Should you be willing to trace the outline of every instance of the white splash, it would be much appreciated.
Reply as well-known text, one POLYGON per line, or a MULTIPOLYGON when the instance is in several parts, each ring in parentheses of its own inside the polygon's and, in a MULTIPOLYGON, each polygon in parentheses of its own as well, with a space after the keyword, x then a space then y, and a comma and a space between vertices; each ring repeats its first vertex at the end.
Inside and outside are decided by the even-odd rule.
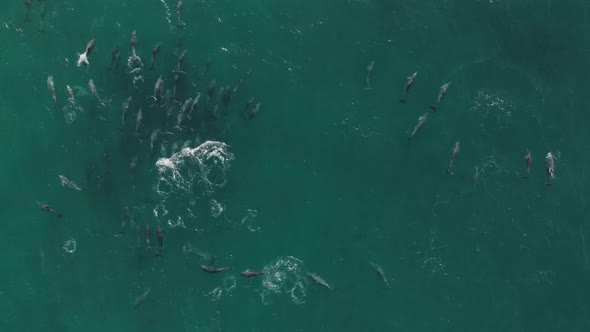
POLYGON ((279 257, 263 268, 267 272, 262 279, 263 288, 261 295, 264 303, 268 304, 271 302, 269 298, 271 294, 288 294, 293 302, 297 304, 301 304, 305 303, 307 278, 303 270, 303 262, 295 257, 289 256, 285 257, 279 257))
POLYGON ((161 158, 155 163, 160 177, 155 189, 161 196, 166 196, 172 192, 182 191, 190 193, 195 182, 204 185, 205 190, 211 191, 215 188, 220 188, 224 186, 226 182, 226 174, 230 168, 230 164, 234 157, 228 150, 228 145, 222 142, 214 141, 207 141, 195 148, 184 148, 180 151, 175 153, 169 158, 161 158))
POLYGON ((66 241, 63 247, 64 251, 67 253, 72 254, 76 251, 77 247, 77 243, 74 239, 70 239, 66 241))
POLYGON ((218 218, 224 211, 225 210, 223 205, 219 202, 214 199, 211 199, 210 202, 210 206, 211 214, 214 218, 218 218))
POLYGON ((496 126, 504 127, 511 124, 512 113, 514 108, 511 103, 502 98, 500 91, 492 91, 486 89, 477 91, 471 109, 473 111, 481 114, 481 126, 484 132, 490 123, 496 126))
POLYGON ((247 209, 246 215, 241 219, 241 223, 242 225, 246 225, 248 229, 252 232, 256 232, 261 230, 259 226, 255 226, 254 223, 255 220, 258 215, 258 211, 253 209, 247 209))

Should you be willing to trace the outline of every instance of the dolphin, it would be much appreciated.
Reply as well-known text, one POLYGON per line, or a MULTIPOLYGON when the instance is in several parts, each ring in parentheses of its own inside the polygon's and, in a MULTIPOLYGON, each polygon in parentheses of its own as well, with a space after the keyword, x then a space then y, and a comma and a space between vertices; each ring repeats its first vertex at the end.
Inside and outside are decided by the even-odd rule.
POLYGON ((145 302, 145 301, 151 290, 151 286, 150 288, 148 288, 139 296, 135 299, 135 301, 134 308, 136 309, 145 302))
POLYGON ((199 92, 196 97, 193 100, 192 104, 188 113, 187 116, 188 119, 191 119, 191 115, 194 109, 197 108, 197 107, 199 103, 201 94, 199 92))
POLYGON ((62 186, 66 186, 77 191, 85 191, 85 189, 81 188, 73 181, 62 175, 58 175, 59 179, 60 178, 62 185, 62 186))
POLYGON ((161 44, 159 41, 152 50, 152 55, 150 69, 153 70, 154 68, 154 63, 156 58, 160 51, 160 48, 161 44))
POLYGON ((445 82, 440 88, 438 96, 436 102, 436 104, 432 106, 430 106, 431 109, 436 112, 437 111, 437 107, 440 102, 447 92, 448 89, 451 84, 451 82, 445 82))
POLYGON ((181 70, 180 69, 181 65, 184 61, 186 57, 187 50, 184 50, 180 55, 178 60, 177 69, 180 73, 181 70))
POLYGON ((155 101, 160 102, 163 100, 163 80, 161 75, 157 80, 155 85, 154 88, 154 95, 153 97, 155 101))
POLYGON ((56 91, 53 76, 49 75, 47 79, 47 86, 51 96, 54 102, 55 107, 57 107, 57 104, 56 91))
POLYGON ((522 178, 527 178, 530 176, 530 172, 532 165, 532 155, 530 151, 527 151, 527 152, 524 158, 526 162, 527 171, 527 175, 525 176, 520 177, 522 178))
POLYGON ((77 66, 80 67, 81 65, 88 66, 89 64, 88 57, 93 49, 95 43, 95 39, 91 39, 87 44, 85 50, 82 54, 79 54, 79 58, 77 62, 77 66))
POLYGON ((128 112, 130 106, 130 102, 132 98, 130 95, 123 103, 122 106, 122 125, 121 130, 123 130, 125 126, 125 122, 128 112))
POLYGON ((392 288, 391 287, 387 279, 383 270, 380 266, 375 263, 371 262, 369 262, 369 263, 373 269, 379 276, 388 288, 392 288))
POLYGON ((230 266, 219 268, 209 266, 201 265, 201 269, 205 272, 210 273, 218 273, 227 270, 231 270, 231 268, 230 266))
POLYGON ((551 179, 555 179, 555 159, 556 159, 551 152, 548 152, 546 156, 546 163, 547 175, 548 179, 546 185, 547 186, 552 186, 551 179))
POLYGON ((411 140, 416 133, 422 128, 425 123, 426 122, 428 113, 426 113, 419 117, 418 122, 415 127, 412 133, 408 138, 408 140, 411 140))
POLYGON ((73 90, 72 89, 69 85, 66 85, 66 88, 69 96, 68 101, 69 99, 70 103, 74 103, 76 102, 73 90))
POLYGON ((257 103, 255 107, 249 113, 247 118, 248 120, 253 118, 259 111, 260 105, 260 103, 257 103))
POLYGON ((184 23, 182 23, 182 14, 183 4, 182 0, 179 0, 177 4, 177 11, 176 9, 177 14, 177 18, 178 22, 177 23, 177 27, 180 28, 184 27, 184 23))
POLYGON ((244 114, 253 104, 254 106, 255 99, 254 97, 253 97, 249 99, 241 113, 242 114, 244 114))
POLYGON ((36 205, 42 210, 46 211, 52 214, 58 216, 56 217, 60 218, 64 215, 61 213, 56 211, 50 207, 46 204, 38 201, 36 201, 36 205))
POLYGON ((97 99, 100 104, 105 105, 105 104, 100 98, 98 94, 97 89, 92 79, 90 79, 88 83, 89 88, 93 96, 97 99))
POLYGON ((143 115, 142 108, 140 108, 137 115, 136 124, 136 133, 138 133, 139 127, 140 127, 142 123, 143 115))
POLYGON ((407 94, 410 88, 413 84, 417 75, 417 72, 416 72, 411 75, 412 76, 407 77, 407 81, 404 87, 402 98, 399 100, 403 103, 406 103, 406 100, 407 94))
POLYGON ((248 277, 248 278, 253 277, 264 274, 266 272, 262 270, 252 270, 248 269, 240 273, 241 276, 248 277))
POLYGON ((329 284, 322 278, 316 274, 314 273, 307 273, 307 276, 315 283, 323 286, 327 288, 331 291, 333 292, 335 290, 333 286, 329 284))
POLYGON ((184 102, 182 106, 179 114, 177 120, 177 125, 176 127, 180 129, 180 126, 182 122, 187 115, 190 110, 190 108, 192 104, 192 98, 189 98, 184 102))
POLYGON ((29 17, 29 13, 32 5, 32 0, 25 0, 24 2, 26 9, 24 20, 24 22, 29 22, 31 21, 29 17))
POLYGON ((452 149, 452 153, 450 159, 449 166, 446 172, 449 174, 453 174, 453 172, 451 170, 452 167, 454 163, 456 157, 459 151, 460 146, 460 142, 456 142, 454 148, 452 149))
POLYGON ((373 89, 371 87, 370 81, 373 74, 374 69, 375 61, 371 61, 371 62, 367 67, 366 83, 367 85, 365 88, 365 90, 369 90, 373 89))

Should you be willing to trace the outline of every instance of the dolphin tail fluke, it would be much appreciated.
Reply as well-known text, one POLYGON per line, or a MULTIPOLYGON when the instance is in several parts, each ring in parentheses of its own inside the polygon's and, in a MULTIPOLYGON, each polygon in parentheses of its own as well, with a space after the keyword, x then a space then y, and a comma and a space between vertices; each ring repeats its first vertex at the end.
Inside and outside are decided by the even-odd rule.
POLYGON ((433 110, 435 113, 437 110, 436 106, 429 106, 429 108, 433 110))
POLYGON ((400 99, 400 102, 405 103, 403 104, 407 103, 405 99, 400 99))
POLYGON ((548 187, 552 187, 552 183, 550 182, 548 182, 544 185, 548 187))

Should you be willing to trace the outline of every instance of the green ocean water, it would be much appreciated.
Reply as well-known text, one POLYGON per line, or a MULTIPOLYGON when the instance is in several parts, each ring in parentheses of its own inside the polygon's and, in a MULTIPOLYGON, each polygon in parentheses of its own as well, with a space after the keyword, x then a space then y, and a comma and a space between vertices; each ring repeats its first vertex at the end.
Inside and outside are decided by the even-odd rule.
POLYGON ((413 1, 397 0, 289 1, 184 1, 183 28, 177 28, 176 1, 33 1, 29 23, 24 23, 24 1, 5 2, 0 13, 0 135, 3 151, 0 167, 3 272, 0 276, 0 331, 590 331, 590 325, 588 172, 590 161, 589 104, 590 3, 581 1, 413 1), (162 76, 165 89, 172 93, 178 57, 186 49, 187 54, 173 99, 157 106, 152 98, 157 77, 162 76), (182 102, 201 93, 201 103, 180 130, 174 128, 182 102), (233 88, 241 78, 245 81, 226 109, 221 102, 216 119, 211 117, 221 87, 233 88), (137 52, 146 65, 137 74, 129 73, 130 35, 137 32, 137 52), (88 68, 76 66, 77 55, 91 38, 97 39, 88 68), (545 154, 556 155, 556 179, 546 188, 545 154), (252 96, 260 103, 260 112, 249 121, 239 115, 252 96), (399 101, 407 76, 418 73, 405 105, 399 101), (431 110, 441 84, 453 82, 435 114, 431 110), (407 139, 419 117, 428 112, 428 121, 410 143, 407 139), (62 186, 58 176, 63 174, 88 190, 80 192, 62 186), (456 141, 462 144, 451 175, 445 173, 456 141), (46 84, 49 74, 55 79, 58 104, 55 108, 46 84), (316 273, 335 288, 332 292, 308 279, 307 273, 316 273), (34 201, 44 202, 64 215, 61 219, 38 209, 34 201), (238 274, 245 269, 264 269, 268 273, 248 280, 238 274), (233 268, 215 275, 202 272, 200 264, 233 268), (132 96, 125 130, 121 130, 122 103, 132 96), (368 263, 380 264, 392 288, 388 288, 368 263), (162 45, 153 70, 147 69, 155 43, 162 45), (156 227, 164 231, 164 248, 157 257, 156 227), (366 66, 375 61, 370 90, 366 89, 366 66), (530 177, 525 180, 527 149, 534 155, 530 177), (96 84, 103 106, 89 93, 88 80, 96 84), (214 79, 217 84, 214 99, 206 106, 208 88, 214 79), (120 48, 121 63, 111 66, 111 50, 120 48), (66 84, 73 88, 78 106, 69 105, 66 84), (156 161, 177 162, 174 169, 156 167, 156 161), (136 117, 141 107, 144 119, 136 133, 136 117), (136 299, 149 289, 145 301, 135 308, 136 299), (150 249, 144 235, 147 224, 151 230, 150 249), (195 155, 180 157, 184 145, 195 155), (151 149, 152 131, 161 130, 151 149))

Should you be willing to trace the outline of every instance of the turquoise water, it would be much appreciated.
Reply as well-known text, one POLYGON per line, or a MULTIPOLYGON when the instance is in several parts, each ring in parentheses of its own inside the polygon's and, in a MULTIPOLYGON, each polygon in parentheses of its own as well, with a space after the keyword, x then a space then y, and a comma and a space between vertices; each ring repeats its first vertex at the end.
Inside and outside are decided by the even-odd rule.
POLYGON ((3 272, 0 277, 0 331, 589 331, 590 303, 587 208, 589 148, 587 84, 590 4, 579 1, 388 1, 366 0, 330 1, 184 1, 183 30, 176 27, 176 1, 85 1, 33 1, 29 23, 24 23, 23 1, 5 4, 0 14, 0 136, 4 145, 0 169, 3 272), (157 105, 151 97, 160 74, 171 95, 178 58, 185 49, 187 53, 174 100, 157 105), (217 119, 210 117, 220 86, 233 88, 241 78, 244 82, 227 109, 219 105, 217 119), (202 93, 200 104, 180 130, 174 128, 182 102, 202 93), (131 31, 137 31, 137 53, 147 66, 132 74, 128 65, 131 31), (76 66, 77 55, 91 38, 97 39, 88 68, 76 66), (260 102, 260 112, 248 122, 239 115, 251 96, 260 102), (556 179, 546 188, 545 154, 556 155, 556 179), (398 102, 406 80, 414 72, 419 72, 405 104, 398 102), (411 142, 407 140, 418 118, 429 111, 427 123, 411 142), (441 85, 452 82, 436 113, 430 111, 441 85), (451 175, 445 173, 455 141, 462 143, 451 175), (64 175, 88 190, 80 192, 61 185, 58 175, 64 175), (38 209, 34 201, 44 202, 65 215, 61 219, 38 209), (58 104, 55 108, 46 85, 49 74, 55 79, 58 104), (233 266, 220 274, 204 274, 199 265, 233 266), (132 96, 125 130, 120 130, 122 103, 132 96), (334 287, 334 293, 310 280, 306 273, 316 273, 334 287), (238 273, 248 268, 266 270, 267 274, 247 280, 238 273), (392 288, 388 288, 368 263, 380 264, 392 288), (155 43, 162 45, 153 71, 147 69, 155 43), (164 248, 157 257, 156 227, 164 230, 164 248), (527 149, 533 153, 533 166, 528 180, 524 158, 527 149), (366 67, 375 60, 370 90, 366 90, 366 67), (214 79, 218 91, 207 108, 207 90, 214 79), (94 80, 103 106, 90 93, 87 81, 94 80), (111 51, 118 46, 122 60, 111 67, 111 51), (69 104, 66 84, 73 88, 77 104, 69 104), (143 111, 143 124, 135 131, 138 109, 143 111), (146 242, 145 226, 151 226, 151 249, 146 242), (151 149, 152 131, 161 130, 151 149), (135 307, 137 299, 149 289, 144 301, 135 307))

